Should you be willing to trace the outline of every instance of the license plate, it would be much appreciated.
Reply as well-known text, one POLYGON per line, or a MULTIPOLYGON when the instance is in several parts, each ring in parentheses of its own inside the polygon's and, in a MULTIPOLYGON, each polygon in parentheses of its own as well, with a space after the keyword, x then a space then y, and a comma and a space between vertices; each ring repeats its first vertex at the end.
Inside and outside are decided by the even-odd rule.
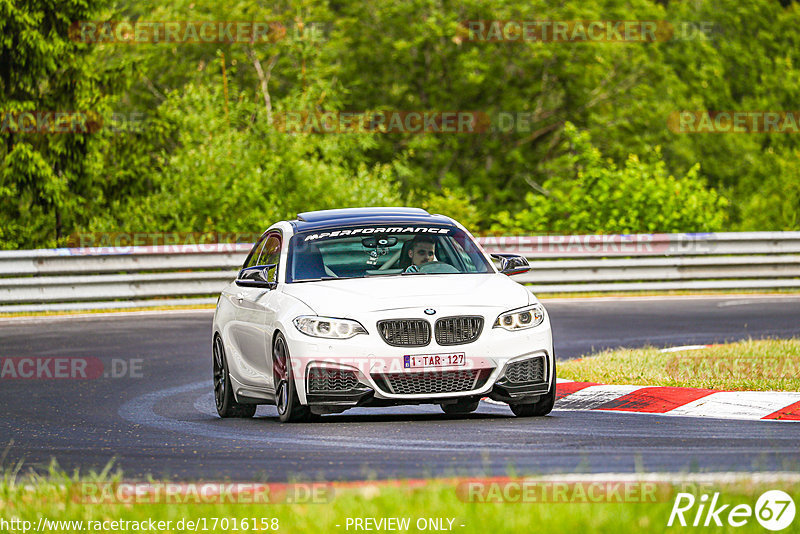
POLYGON ((431 368, 449 366, 465 366, 465 353, 445 353, 443 354, 409 355, 404 355, 404 368, 431 368))

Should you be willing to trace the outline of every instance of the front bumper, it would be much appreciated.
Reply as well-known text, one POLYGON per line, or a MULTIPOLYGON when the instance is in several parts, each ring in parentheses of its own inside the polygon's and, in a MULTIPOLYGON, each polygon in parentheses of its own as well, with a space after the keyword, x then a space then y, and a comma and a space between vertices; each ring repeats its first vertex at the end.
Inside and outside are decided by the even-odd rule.
POLYGON ((490 328, 495 317, 490 314, 485 317, 486 326, 477 341, 468 344, 439 346, 434 338, 426 347, 396 347, 386 344, 376 331, 374 324, 366 326, 369 333, 346 340, 312 338, 294 330, 287 334, 298 395, 302 404, 345 408, 350 407, 453 402, 458 399, 477 399, 487 397, 506 402, 520 402, 547 393, 552 383, 553 357, 551 329, 547 317, 542 324, 529 330, 510 332, 500 328, 490 328), (432 370, 409 369, 404 366, 404 355, 450 354, 464 353, 465 366, 441 366, 432 370), (534 380, 514 380, 505 373, 509 365, 533 359, 540 360, 542 364, 541 376, 534 380), (319 387, 320 383, 309 379, 323 369, 337 385, 337 389, 319 387))

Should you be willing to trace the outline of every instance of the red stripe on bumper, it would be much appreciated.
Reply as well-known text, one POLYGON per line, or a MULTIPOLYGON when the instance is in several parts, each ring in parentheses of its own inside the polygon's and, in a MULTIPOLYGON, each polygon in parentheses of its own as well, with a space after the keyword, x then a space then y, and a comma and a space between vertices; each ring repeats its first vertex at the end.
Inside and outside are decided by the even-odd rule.
POLYGON ((595 409, 606 410, 652 413, 665 413, 691 402, 717 392, 717 390, 673 387, 645 387, 603 404, 595 409))

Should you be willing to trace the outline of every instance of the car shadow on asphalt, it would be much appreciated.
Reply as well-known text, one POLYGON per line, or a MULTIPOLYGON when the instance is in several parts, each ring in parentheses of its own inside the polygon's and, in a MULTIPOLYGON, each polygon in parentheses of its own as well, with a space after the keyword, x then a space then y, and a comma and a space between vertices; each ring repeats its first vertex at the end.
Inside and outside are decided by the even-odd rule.
MULTIPOLYGON (((313 422, 304 424, 318 425, 323 424, 363 423, 404 423, 427 422, 474 421, 496 419, 500 420, 514 418, 513 414, 474 413, 461 415, 452 415, 432 413, 407 413, 383 414, 333 414, 321 416, 313 422)), ((281 424, 277 416, 256 416, 256 420, 281 424)))

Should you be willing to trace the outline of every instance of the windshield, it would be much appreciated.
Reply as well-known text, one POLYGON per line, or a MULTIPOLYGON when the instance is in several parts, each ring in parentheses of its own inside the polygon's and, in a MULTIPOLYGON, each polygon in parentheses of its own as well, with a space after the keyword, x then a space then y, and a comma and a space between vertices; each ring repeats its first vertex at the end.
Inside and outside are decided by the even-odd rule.
POLYGON ((477 245, 462 229, 450 226, 360 226, 335 228, 299 233, 293 236, 289 245, 287 271, 287 282, 370 277, 370 276, 487 273, 495 272, 477 245))

